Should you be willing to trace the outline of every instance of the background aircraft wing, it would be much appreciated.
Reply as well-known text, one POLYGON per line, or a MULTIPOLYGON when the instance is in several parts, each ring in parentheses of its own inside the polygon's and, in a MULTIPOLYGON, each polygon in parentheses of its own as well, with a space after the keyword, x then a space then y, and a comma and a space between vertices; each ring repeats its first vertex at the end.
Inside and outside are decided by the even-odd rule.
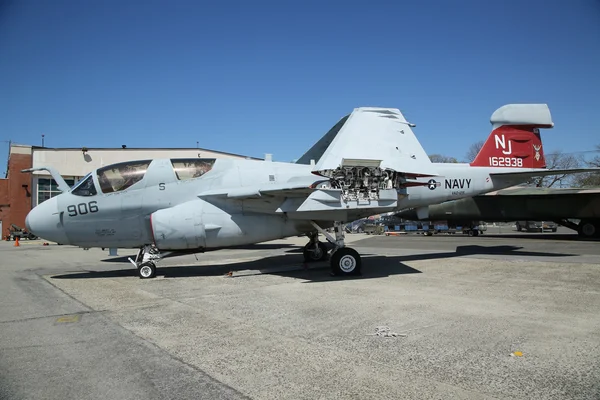
POLYGON ((508 180, 512 179, 516 179, 520 180, 537 177, 544 176, 559 175, 563 175, 579 173, 600 172, 600 168, 575 168, 571 169, 543 169, 532 171, 501 172, 493 172, 489 174, 493 178, 499 178, 508 180))
POLYGON ((343 165, 361 166, 378 166, 383 169, 390 169, 408 177, 429 176, 435 176, 436 172, 429 158, 410 127, 416 126, 407 121, 399 109, 387 108, 362 107, 356 109, 348 116, 343 118, 306 153, 296 162, 310 165, 312 159, 315 164, 313 171, 318 172, 334 170, 343 165))

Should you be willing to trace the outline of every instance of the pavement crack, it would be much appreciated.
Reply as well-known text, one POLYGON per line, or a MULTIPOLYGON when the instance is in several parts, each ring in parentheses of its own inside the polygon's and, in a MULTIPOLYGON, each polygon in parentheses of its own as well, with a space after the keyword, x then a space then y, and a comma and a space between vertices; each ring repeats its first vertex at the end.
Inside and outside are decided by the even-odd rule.
POLYGON ((37 320, 41 320, 49 318, 57 318, 74 315, 82 315, 100 313, 104 312, 104 310, 92 310, 88 311, 84 311, 69 313, 56 314, 43 316, 25 318, 9 320, 4 321, 0 321, 0 324, 15 323, 21 322, 25 322, 37 320))
POLYGON ((73 342, 61 343, 49 343, 51 344, 46 343, 42 344, 28 345, 17 346, 5 347, 0 348, 0 352, 10 350, 19 350, 37 348, 58 347, 65 346, 69 346, 77 344, 89 343, 91 340, 78 340, 73 342))

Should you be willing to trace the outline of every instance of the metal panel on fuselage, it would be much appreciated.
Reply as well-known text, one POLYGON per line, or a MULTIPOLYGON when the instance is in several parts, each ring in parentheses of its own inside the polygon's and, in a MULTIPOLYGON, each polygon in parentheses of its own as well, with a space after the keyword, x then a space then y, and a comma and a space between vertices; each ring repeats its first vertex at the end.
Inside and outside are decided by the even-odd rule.
MULTIPOLYGON (((280 198, 265 197, 258 200, 242 200, 226 199, 218 197, 208 197, 203 208, 203 221, 206 227, 206 248, 241 245, 266 241, 288 236, 292 236, 307 231, 309 224, 286 220, 286 216, 274 214, 278 206, 284 199, 280 198), (272 213, 275 215, 267 215, 263 213, 272 213)), ((216 172, 214 181, 211 188, 215 189, 219 188, 260 187, 264 188, 265 184, 283 182, 304 174, 315 177, 310 172, 310 166, 286 163, 264 162, 249 160, 228 160, 216 172)))
MULTIPOLYGON (((148 241, 148 234, 143 226, 143 218, 141 214, 141 203, 142 195, 140 190, 134 190, 140 185, 139 181, 127 191, 105 194, 99 193, 93 196, 77 196, 67 192, 58 197, 58 211, 63 212, 63 225, 70 244, 79 246, 130 247, 136 247, 141 243, 148 241)), ((97 178, 93 177, 97 188, 97 178)))
POLYGON ((493 189, 493 184, 489 176, 489 168, 470 167, 468 164, 435 164, 439 175, 433 178, 419 178, 418 181, 428 184, 424 186, 409 187, 407 190, 408 194, 407 198, 399 200, 399 209, 424 206, 430 204, 440 203, 450 200, 473 196, 493 189))

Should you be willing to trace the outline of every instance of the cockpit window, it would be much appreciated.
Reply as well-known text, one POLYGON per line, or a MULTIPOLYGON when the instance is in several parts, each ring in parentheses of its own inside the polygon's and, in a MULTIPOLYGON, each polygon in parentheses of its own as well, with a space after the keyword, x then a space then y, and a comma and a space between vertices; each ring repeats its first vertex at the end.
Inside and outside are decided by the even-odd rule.
POLYGON ((89 174, 80 181, 77 184, 72 190, 71 193, 78 196, 93 196, 97 194, 97 191, 91 174, 89 174))
POLYGON ((212 169, 216 159, 211 159, 200 158, 196 159, 172 159, 171 161, 178 180, 186 180, 200 177, 212 169))
POLYGON ((134 161, 115 164, 98 169, 97 174, 101 190, 104 193, 109 193, 121 191, 126 189, 143 179, 151 160, 145 160, 141 161, 134 161))

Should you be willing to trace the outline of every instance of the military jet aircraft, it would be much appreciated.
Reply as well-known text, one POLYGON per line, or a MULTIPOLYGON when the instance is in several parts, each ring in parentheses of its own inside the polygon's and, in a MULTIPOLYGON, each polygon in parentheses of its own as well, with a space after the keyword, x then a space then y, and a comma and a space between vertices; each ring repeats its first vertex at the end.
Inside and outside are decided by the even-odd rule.
POLYGON ((226 159, 162 159, 130 161, 102 167, 90 173, 70 189, 56 169, 47 168, 63 193, 40 204, 29 213, 26 219, 27 230, 47 240, 83 247, 122 248, 138 248, 136 259, 130 259, 142 279, 155 277, 157 262, 164 256, 200 252, 306 234, 309 240, 303 251, 306 262, 330 259, 332 273, 338 275, 360 274, 362 257, 354 250, 345 246, 343 224, 372 215, 413 207, 426 212, 428 205, 496 190, 523 182, 532 177, 566 172, 546 169, 539 129, 554 126, 546 104, 514 104, 504 106, 494 112, 491 119, 493 131, 472 164, 438 164, 432 163, 411 129, 415 125, 407 121, 399 109, 361 107, 344 117, 295 163, 226 159), (329 255, 326 245, 317 238, 320 233, 334 246, 329 255), (325 230, 334 227, 333 235, 325 230))

